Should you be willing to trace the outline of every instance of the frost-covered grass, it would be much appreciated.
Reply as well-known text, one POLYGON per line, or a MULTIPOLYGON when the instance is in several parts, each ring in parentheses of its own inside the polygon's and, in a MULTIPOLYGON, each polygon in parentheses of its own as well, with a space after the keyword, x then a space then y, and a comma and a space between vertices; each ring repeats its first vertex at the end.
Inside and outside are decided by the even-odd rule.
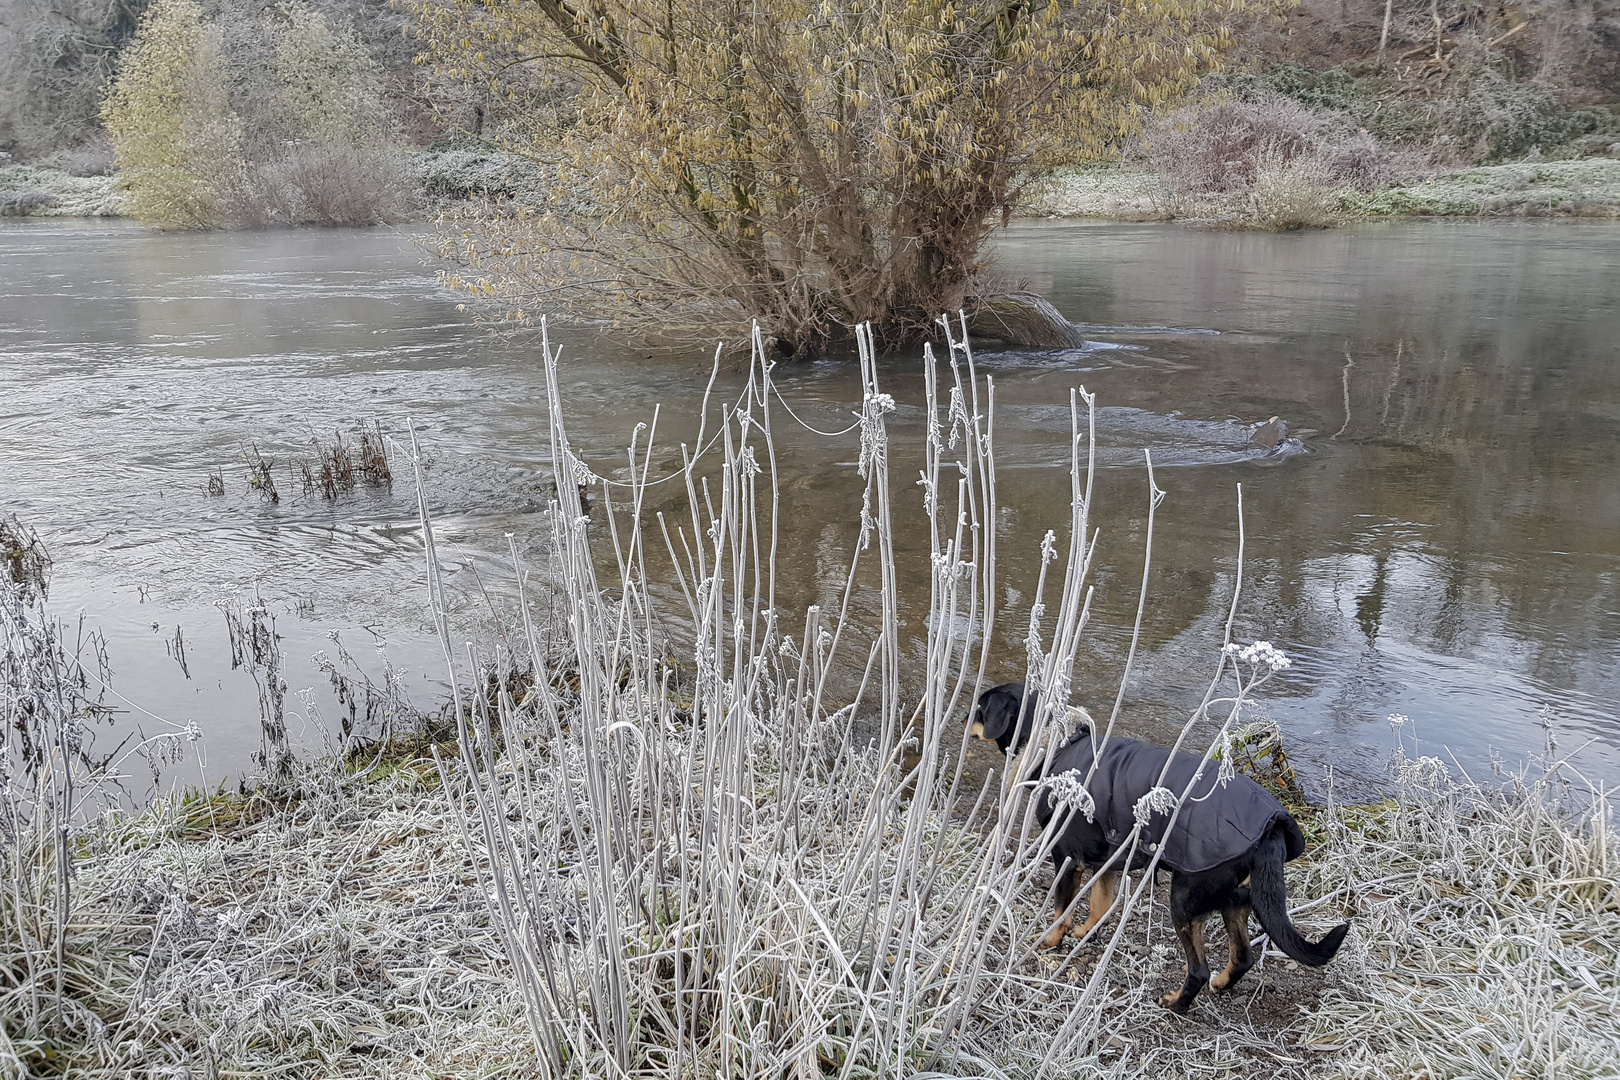
POLYGON ((0 216, 91 217, 116 217, 124 214, 124 197, 118 192, 116 176, 75 176, 61 169, 29 165, 0 166, 0 216))
MULTIPOLYGON (((1574 160, 1520 162, 1464 169, 1364 193, 1349 190, 1329 192, 1340 222, 1397 217, 1455 217, 1466 218, 1539 217, 1620 218, 1620 161, 1609 157, 1574 160)), ((1062 171, 1033 193, 1024 210, 1028 216, 1079 216, 1131 221, 1180 220, 1195 224, 1242 227, 1254 219, 1252 200, 1247 192, 1171 197, 1158 177, 1146 165, 1126 164, 1062 171)))
MULTIPOLYGON (((546 208, 579 199, 578 193, 559 190, 554 169, 545 164, 492 151, 464 148, 443 150, 412 150, 396 154, 392 163, 406 186, 415 193, 406 198, 416 217, 424 219, 469 201, 514 200, 533 207, 546 208)), ((127 198, 119 188, 119 175, 77 176, 62 169, 40 165, 0 165, 0 216, 83 217, 115 217, 127 214, 127 198)))
POLYGON ((1481 167, 1450 173, 1424 181, 1346 197, 1349 212, 1371 216, 1408 215, 1416 216, 1505 217, 1620 217, 1620 159, 1594 158, 1581 160, 1522 162, 1481 167))
MULTIPOLYGON (((788 626, 775 591, 781 506, 773 425, 787 422, 759 340, 742 396, 713 409, 667 479, 648 475, 658 423, 635 430, 624 470, 607 481, 589 472, 568 442, 556 356, 544 335, 556 486, 551 553, 533 572, 514 559, 516 610, 503 612, 500 640, 482 651, 450 641, 431 518, 421 513, 428 579, 455 691, 447 741, 292 767, 258 792, 161 803, 131 817, 64 796, 64 779, 93 784, 95 769, 57 766, 84 745, 85 686, 59 680, 46 624, 11 604, 3 718, 59 752, 8 765, 0 837, 0 1068, 22 1075, 709 1077, 999 1077, 1613 1076, 1620 1059, 1613 1028, 1620 919, 1620 854, 1602 795, 1561 784, 1566 771, 1488 791, 1454 779, 1433 759, 1398 757, 1395 799, 1377 806, 1302 810, 1317 848, 1289 871, 1297 919, 1312 937, 1350 912, 1355 926, 1341 959, 1314 973, 1272 954, 1229 995, 1203 994, 1188 1018, 1166 1013, 1155 1000, 1182 972, 1157 889, 1138 878, 1095 940, 1038 955, 1032 945, 1051 925, 1050 874, 1027 785, 965 769, 964 713, 985 673, 995 579, 994 390, 959 343, 925 364, 928 424, 920 486, 889 479, 888 397, 865 337, 856 457, 863 539, 843 586, 878 598, 873 624, 814 606, 788 626), (899 498, 918 499, 932 524, 926 655, 901 657, 891 518, 899 498), (653 610, 644 545, 658 541, 677 565, 675 610, 653 610), (661 515, 642 512, 655 480, 686 489, 661 515), (597 487, 598 512, 586 514, 579 488, 597 487), (853 667, 860 691, 834 689, 853 667)), ((1045 688, 1034 748, 1062 721, 1093 574, 1091 397, 1071 396, 1073 515, 1066 543, 1049 533, 1025 634, 1030 679, 1045 688)), ((1229 762, 1263 752, 1240 725, 1256 691, 1287 659, 1267 644, 1212 643, 1210 693, 1182 732, 1222 732, 1191 747, 1229 762)), ((1159 496, 1148 473, 1147 568, 1159 496)))
MULTIPOLYGON (((217 796, 155 806, 137 818, 109 819, 87 835, 77 857, 79 899, 72 945, 74 1005, 97 1017, 81 1042, 45 1045, 18 1028, 15 990, 3 999, 12 1059, 29 1075, 144 1075, 166 1063, 207 1073, 386 1076, 539 1075, 521 991, 462 836, 464 809, 447 798, 429 758, 400 761, 377 780, 311 767, 297 795, 282 798, 217 796)), ((1152 999, 1175 979, 1179 961, 1160 910, 1110 978, 1102 1048, 1070 1062, 1072 1076, 1088 1061, 1119 1076, 1344 1077, 1609 1077, 1619 1068, 1620 852, 1598 808, 1563 802, 1557 784, 1507 785, 1491 793, 1432 777, 1408 783, 1398 801, 1318 812, 1312 830, 1320 844, 1290 870, 1290 890, 1317 931, 1350 909, 1355 930, 1323 980, 1273 954, 1231 995, 1205 995, 1186 1019, 1166 1015, 1152 999)), ((1045 956, 1024 960, 1019 980, 1051 1024, 1079 992, 1101 946, 1090 944, 1064 972, 1045 956)), ((1016 1038, 950 1070, 959 1075, 1017 1075, 1037 1053, 1039 1028, 1019 1023, 1016 1038)), ((809 987, 828 977, 815 966, 780 966, 799 931, 792 923, 759 947, 758 964, 809 987)), ((1009 900, 1026 931, 1040 920, 1044 891, 1036 885, 1009 900)), ((994 1035, 999 993, 975 1016, 994 1035)), ((630 974, 648 978, 657 962, 655 947, 630 974)), ((820 1059, 793 1075, 836 1075, 820 1059)), ((958 838, 984 844, 983 828, 958 838)))
MULTIPOLYGON (((1564 161, 1522 162, 1466 169, 1366 193, 1347 191, 1330 193, 1341 222, 1390 217, 1620 217, 1620 159, 1593 158, 1564 161)), ((1131 221, 1182 220, 1197 224, 1240 226, 1253 217, 1252 199, 1245 192, 1172 197, 1149 167, 1127 162, 1061 170, 1032 189, 1021 213, 1026 217, 1069 216, 1131 221)), ((422 197, 421 214, 441 212, 467 200, 512 199, 543 208, 578 196, 556 191, 554 171, 542 164, 478 150, 416 151, 402 156, 401 172, 422 197)), ((0 216, 94 217, 124 215, 126 205, 115 175, 79 177, 59 169, 28 165, 0 166, 0 216)))
POLYGON ((1301 884, 1304 894, 1347 898, 1356 928, 1343 962, 1359 970, 1297 1026, 1301 1043, 1330 1050, 1315 1075, 1364 1079, 1399 1076, 1553 1080, 1620 1076, 1620 849, 1608 795, 1581 782, 1570 764, 1552 761, 1533 777, 1495 777, 1488 786, 1457 777, 1435 758, 1397 755, 1395 799, 1373 808, 1350 808, 1328 816, 1322 850, 1307 862, 1301 884))

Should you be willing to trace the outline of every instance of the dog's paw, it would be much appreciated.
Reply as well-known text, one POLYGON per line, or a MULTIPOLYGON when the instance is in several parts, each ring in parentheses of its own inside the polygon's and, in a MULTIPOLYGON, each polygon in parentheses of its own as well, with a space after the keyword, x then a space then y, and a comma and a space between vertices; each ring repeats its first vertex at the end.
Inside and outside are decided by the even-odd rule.
POLYGON ((1166 993, 1159 998, 1159 1004, 1168 1010, 1180 1015, 1185 1015, 1190 1008, 1196 995, 1188 995, 1183 991, 1166 993))

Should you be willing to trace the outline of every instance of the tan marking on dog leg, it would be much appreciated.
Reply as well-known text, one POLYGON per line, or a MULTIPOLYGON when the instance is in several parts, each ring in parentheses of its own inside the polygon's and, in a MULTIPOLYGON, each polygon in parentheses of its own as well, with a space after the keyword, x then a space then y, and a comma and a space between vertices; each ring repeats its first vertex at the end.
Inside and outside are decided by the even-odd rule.
POLYGON ((1195 919, 1186 926, 1176 928, 1187 962, 1187 976, 1180 992, 1165 993, 1159 1001, 1163 1006, 1178 1013, 1185 1013, 1208 978, 1208 970, 1203 941, 1204 919, 1195 919))
POLYGON ((1223 910, 1223 920, 1229 939, 1228 962, 1224 970, 1211 978, 1211 986, 1217 990, 1226 990, 1251 967, 1253 962, 1249 933, 1250 907, 1223 910))
POLYGON ((1070 930, 1071 937, 1082 938, 1087 934, 1102 920, 1114 903, 1119 882, 1119 871, 1111 871, 1093 877, 1088 900, 1088 914, 1083 924, 1070 930))
POLYGON ((1041 939, 1039 947, 1046 949, 1056 948, 1071 931, 1074 921, 1074 914, 1073 906, 1080 887, 1080 876, 1084 869, 1083 865, 1075 865, 1056 883, 1055 896, 1059 919, 1041 939))

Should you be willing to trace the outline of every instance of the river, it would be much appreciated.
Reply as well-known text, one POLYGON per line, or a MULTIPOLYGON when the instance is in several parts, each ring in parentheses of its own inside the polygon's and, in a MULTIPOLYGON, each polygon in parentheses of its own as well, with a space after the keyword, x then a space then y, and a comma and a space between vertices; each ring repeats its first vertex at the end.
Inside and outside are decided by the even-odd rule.
MULTIPOLYGON (((1142 449, 1152 449, 1163 490, 1143 644, 1126 701, 1125 726, 1152 739, 1170 736, 1212 671, 1235 565, 1237 484, 1244 485, 1247 553, 1238 637, 1269 639, 1294 660, 1263 694, 1313 792, 1365 793, 1380 783, 1391 746, 1390 713, 1410 716, 1421 751, 1487 776, 1495 755, 1513 767, 1544 748, 1543 714, 1586 776, 1613 784, 1620 769, 1620 229, 1597 224, 1404 224, 1278 235, 1052 221, 1018 223, 997 242, 999 273, 1035 287, 1088 331, 1084 350, 979 353, 997 387, 1001 569, 994 675, 1018 678, 1040 534, 1067 523, 1068 389, 1082 384, 1098 395, 1100 567, 1096 613, 1081 652, 1079 700, 1106 709, 1125 653, 1141 570, 1146 494, 1142 449), (1274 414, 1309 433, 1292 454, 1264 455, 1247 444, 1251 428, 1274 414)), ((155 234, 127 224, 26 220, 0 222, 0 509, 35 528, 54 557, 51 609, 104 633, 122 722, 150 733, 197 721, 207 759, 171 770, 171 783, 239 778, 259 744, 257 688, 247 669, 233 668, 224 615, 262 600, 281 635, 294 737, 313 748, 342 711, 314 654, 381 679, 384 653, 410 696, 428 706, 443 692, 443 664, 429 627, 413 484, 397 456, 394 485, 327 498, 302 492, 293 469, 312 439, 374 420, 395 437, 415 423, 464 629, 476 632, 484 587, 500 589, 508 532, 531 555, 544 547, 548 470, 542 377, 533 333, 492 333, 438 286, 407 231, 155 234), (248 490, 242 452, 253 447, 276 462, 279 503, 248 490), (216 469, 226 492, 206 493, 216 469)), ((579 329, 559 329, 570 434, 602 473, 615 468, 635 424, 663 406, 656 470, 675 466, 709 373, 707 348, 670 356, 579 329)), ((847 564, 859 507, 853 435, 825 440, 779 418, 785 516, 784 607, 829 599, 847 564)), ((860 393, 850 364, 828 361, 777 369, 784 397, 816 427, 844 427, 860 393)), ((923 382, 917 353, 882 361, 884 388, 895 395, 896 499, 909 506, 923 382)), ((913 506, 898 547, 908 635, 919 635, 928 577, 913 506)))

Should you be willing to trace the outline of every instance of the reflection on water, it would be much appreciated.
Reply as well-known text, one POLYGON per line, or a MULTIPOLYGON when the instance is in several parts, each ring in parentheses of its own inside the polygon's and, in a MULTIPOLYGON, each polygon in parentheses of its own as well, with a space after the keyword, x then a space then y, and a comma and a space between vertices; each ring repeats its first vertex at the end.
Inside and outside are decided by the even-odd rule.
MULTIPOLYGON (((1406 225, 1285 236, 1195 233, 1173 228, 1042 223, 1016 226, 999 246, 1003 270, 1033 280, 1095 340, 1084 349, 979 356, 996 387, 1001 571, 993 638, 997 676, 1018 676, 1041 534, 1068 521, 1069 388, 1082 384, 1099 395, 1097 522, 1102 529, 1096 615, 1082 653, 1080 700, 1095 707, 1112 700, 1140 580, 1146 496, 1142 449, 1151 449, 1167 499, 1159 513, 1151 600, 1125 718, 1131 730, 1161 739, 1202 693, 1229 604, 1235 569, 1237 483, 1243 483, 1247 541, 1239 635, 1271 639, 1296 659, 1265 699, 1321 791, 1328 765, 1354 791, 1377 776, 1390 742, 1387 713, 1412 715, 1424 747, 1480 770, 1493 747, 1515 761, 1542 745, 1537 712, 1549 704, 1566 750, 1596 738, 1579 759, 1590 775, 1620 779, 1620 440, 1619 235, 1611 227, 1406 225), (1273 414, 1315 434, 1270 455, 1248 443, 1253 427, 1273 414)), ((428 483, 469 622, 499 579, 507 532, 532 555, 545 531, 543 391, 535 341, 480 331, 419 263, 408 237, 381 231, 162 236, 123 226, 25 221, 0 227, 0 502, 39 530, 58 559, 53 604, 107 629, 118 691, 149 711, 208 731, 211 777, 240 773, 257 738, 255 687, 230 661, 220 608, 256 588, 276 612, 293 691, 326 683, 308 656, 344 645, 367 666, 381 641, 424 703, 436 693, 441 663, 428 635, 412 489, 354 493, 333 503, 297 492, 286 470, 312 437, 374 417, 398 435, 412 417, 429 456, 428 483), (240 453, 251 444, 282 462, 283 501, 271 506, 246 491, 240 453), (188 673, 164 649, 179 626, 186 640, 188 673), (202 491, 216 464, 228 480, 223 498, 202 491)), ((672 471, 694 432, 709 359, 675 360, 564 333, 570 431, 598 472, 614 476, 633 426, 663 405, 654 470, 672 471)), ((855 435, 822 439, 779 415, 784 520, 783 606, 837 602, 858 524, 855 435)), ((886 360, 881 377, 903 407, 891 418, 906 633, 924 632, 927 543, 906 478, 920 466, 922 382, 915 355, 886 360)), ((777 370, 783 394, 808 425, 844 429, 860 393, 848 365, 824 362, 777 370)), ((667 484, 651 493, 650 508, 685 518, 684 493, 667 484)), ((306 706, 330 722, 336 704, 315 693, 306 706)), ((717 391, 735 393, 740 375, 726 372, 717 391)))

